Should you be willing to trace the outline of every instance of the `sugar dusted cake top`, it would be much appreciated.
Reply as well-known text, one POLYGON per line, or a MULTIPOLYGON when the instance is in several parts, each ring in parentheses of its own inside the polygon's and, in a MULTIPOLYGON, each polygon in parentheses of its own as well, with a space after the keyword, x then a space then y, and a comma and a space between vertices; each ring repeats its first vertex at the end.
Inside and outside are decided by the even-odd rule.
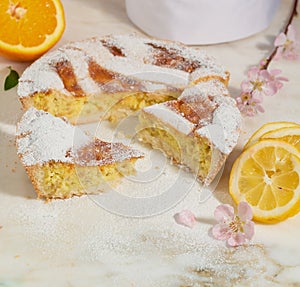
POLYGON ((139 158, 143 156, 141 152, 129 148, 119 143, 109 143, 90 137, 86 134, 78 127, 72 125, 63 119, 54 116, 49 113, 36 109, 32 107, 24 114, 19 123, 17 129, 17 141, 18 154, 25 166, 30 166, 38 164, 43 164, 51 161, 90 166, 99 166, 114 163, 133 158, 139 158))
POLYGON ((149 39, 133 34, 129 35, 113 35, 101 38, 93 38, 79 42, 69 43, 55 51, 46 54, 26 69, 19 81, 18 94, 20 98, 27 97, 39 92, 57 91, 64 95, 70 95, 79 96, 85 94, 91 95, 103 92, 113 92, 117 90, 133 91, 137 89, 141 91, 152 91, 166 89, 184 89, 191 81, 195 82, 198 78, 210 76, 217 77, 225 82, 228 81, 228 72, 211 57, 201 50, 188 47, 179 43, 149 39))
POLYGON ((222 82, 213 79, 208 81, 201 82, 194 86, 185 89, 180 97, 176 100, 154 105, 144 108, 144 112, 151 114, 158 118, 165 123, 173 127, 185 135, 196 135, 207 138, 212 144, 216 148, 224 154, 229 154, 237 143, 240 131, 241 119, 241 115, 236 105, 235 100, 230 97, 227 88, 222 82))

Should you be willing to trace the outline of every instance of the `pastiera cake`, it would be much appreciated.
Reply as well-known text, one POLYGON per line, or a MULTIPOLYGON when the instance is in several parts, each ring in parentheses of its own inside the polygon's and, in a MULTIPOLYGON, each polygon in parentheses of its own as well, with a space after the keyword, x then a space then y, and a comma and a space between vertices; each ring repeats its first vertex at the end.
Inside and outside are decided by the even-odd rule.
POLYGON ((145 108, 141 111, 139 118, 140 124, 138 128, 139 132, 139 138, 144 142, 149 143, 155 148, 161 149, 167 155, 177 164, 181 164, 187 167, 205 184, 210 184, 225 161, 228 155, 237 143, 241 121, 241 116, 234 99, 230 97, 225 85, 221 82, 217 80, 209 80, 185 89, 179 98, 175 100, 153 105, 145 108))
POLYGON ((209 184, 213 179, 237 142, 241 117, 233 99, 229 95, 227 88, 229 73, 212 58, 202 51, 177 43, 140 37, 133 35, 111 36, 67 44, 59 49, 44 56, 27 68, 19 81, 18 93, 25 110, 32 106, 58 116, 63 116, 73 123, 81 123, 95 120, 104 119, 116 122, 138 110, 142 110, 140 117, 139 137, 143 141, 162 150, 176 163, 186 166, 204 183, 209 184))
POLYGON ((191 48, 179 43, 151 39, 132 35, 112 35, 101 38, 94 38, 68 44, 42 57, 25 70, 19 81, 18 94, 24 108, 28 109, 31 105, 51 113, 56 116, 65 116, 73 123, 80 123, 102 119, 107 119, 114 122, 143 107, 177 98, 185 88, 200 81, 215 78, 227 84, 229 77, 229 73, 204 52, 195 48, 191 48))
POLYGON ((72 125, 67 121, 51 114, 31 107, 22 117, 17 127, 17 136, 16 141, 18 154, 39 196, 46 199, 59 198, 68 198, 75 195, 100 192, 109 183, 115 184, 122 176, 134 173, 134 165, 135 161, 144 156, 141 152, 134 150, 119 143, 108 143, 96 138, 93 138, 84 133, 80 128, 72 125))

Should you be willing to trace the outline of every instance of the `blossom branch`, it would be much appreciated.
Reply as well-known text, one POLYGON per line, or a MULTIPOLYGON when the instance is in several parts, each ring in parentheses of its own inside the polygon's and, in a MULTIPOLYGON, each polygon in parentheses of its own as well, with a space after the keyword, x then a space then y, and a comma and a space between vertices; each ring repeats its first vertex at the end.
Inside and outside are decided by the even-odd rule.
POLYGON ((274 42, 274 49, 268 58, 262 61, 258 67, 251 67, 248 72, 248 78, 241 83, 241 87, 242 91, 239 97, 236 97, 237 105, 243 115, 248 116, 254 116, 259 112, 265 112, 262 106, 263 96, 272 96, 278 92, 283 86, 283 82, 288 81, 288 79, 284 77, 280 77, 281 70, 277 69, 271 70, 269 72, 269 66, 272 61, 282 58, 290 60, 296 60, 300 51, 300 44, 296 39, 296 32, 292 24, 294 17, 298 15, 297 10, 298 0, 294 0, 291 12, 288 20, 283 32, 280 33, 276 38, 274 42))
MULTIPOLYGON (((294 2, 293 7, 286 25, 285 26, 283 33, 286 34, 287 34, 288 30, 288 28, 291 24, 293 20, 298 14, 297 10, 298 0, 294 0, 294 2)), ((267 69, 269 66, 271 62, 277 53, 278 47, 279 46, 275 47, 270 55, 265 61, 263 65, 262 64, 261 69, 267 69)))

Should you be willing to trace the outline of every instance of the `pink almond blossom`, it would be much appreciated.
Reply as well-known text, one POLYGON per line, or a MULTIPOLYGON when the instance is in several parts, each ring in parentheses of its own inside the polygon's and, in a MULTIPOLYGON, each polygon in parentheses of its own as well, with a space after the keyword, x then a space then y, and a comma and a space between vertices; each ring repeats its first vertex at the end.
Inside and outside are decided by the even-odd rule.
POLYGON ((288 79, 284 77, 279 76, 282 70, 278 69, 274 69, 269 71, 261 68, 263 66, 259 67, 251 67, 248 72, 248 79, 243 81, 241 85, 242 91, 241 95, 237 99, 236 97, 237 106, 243 115, 248 116, 255 116, 259 112, 263 113, 264 109, 261 104, 262 104, 264 95, 271 96, 277 93, 283 86, 283 82, 288 81, 288 79))
POLYGON ((278 48, 276 53, 274 57, 275 60, 282 58, 290 60, 294 60, 298 59, 300 48, 300 44, 298 40, 297 42, 296 36, 296 32, 295 28, 291 25, 290 26, 289 24, 288 29, 286 34, 282 32, 276 38, 274 42, 274 46, 278 48))
POLYGON ((242 93, 240 97, 236 98, 237 106, 240 111, 243 115, 252 117, 258 114, 258 112, 264 113, 264 109, 261 104, 262 103, 262 99, 255 99, 248 93, 242 93))
POLYGON ((252 210, 248 203, 244 202, 240 202, 238 206, 237 214, 234 213, 234 209, 231 205, 227 204, 223 204, 218 206, 215 211, 214 215, 216 219, 219 223, 214 226, 212 230, 212 234, 215 239, 227 241, 227 244, 234 247, 242 245, 250 241, 254 234, 254 224, 252 220, 253 215, 252 210))
POLYGON ((262 70, 258 67, 253 67, 249 68, 248 75, 248 79, 243 81, 241 85, 242 91, 245 93, 251 93, 252 97, 256 100, 262 100, 263 95, 270 96, 274 95, 277 91, 278 90, 276 85, 272 79, 272 77, 270 74, 267 70, 262 70))
POLYGON ((193 228, 196 222, 196 218, 194 214, 189 210, 184 210, 180 212, 175 214, 174 216, 175 222, 179 224, 190 228, 193 228))
POLYGON ((282 71, 279 69, 273 69, 268 72, 269 74, 270 79, 276 87, 277 91, 281 89, 283 87, 283 83, 281 82, 287 82, 288 80, 288 78, 279 76, 277 75, 281 74, 282 71))

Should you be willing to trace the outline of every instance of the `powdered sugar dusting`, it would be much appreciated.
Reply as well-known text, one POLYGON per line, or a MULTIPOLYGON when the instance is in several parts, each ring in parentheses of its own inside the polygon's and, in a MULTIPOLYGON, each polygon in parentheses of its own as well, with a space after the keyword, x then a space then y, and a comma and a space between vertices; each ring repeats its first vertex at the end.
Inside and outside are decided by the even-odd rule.
POLYGON ((213 121, 208 125, 197 130, 196 131, 197 134, 203 137, 205 137, 211 140, 215 148, 216 148, 225 154, 229 154, 237 143, 239 135, 241 123, 241 115, 237 107, 233 105, 228 105, 227 103, 223 103, 216 109, 213 115, 213 121))
POLYGON ((218 102, 220 98, 220 103, 224 101, 224 97, 229 95, 228 89, 226 87, 221 81, 215 79, 211 79, 211 80, 200 82, 197 84, 191 87, 185 89, 178 99, 190 103, 196 103, 203 99, 207 99, 208 97, 209 96, 215 98, 212 100, 218 102))
POLYGON ((119 143, 107 143, 90 137, 86 134, 78 127, 72 125, 60 118, 54 116, 46 112, 38 110, 32 107, 24 114, 17 128, 17 141, 18 154, 21 158, 22 162, 25 166, 31 166, 37 164, 42 164, 50 161, 68 163, 76 163, 81 165, 94 166, 110 164, 132 158, 137 158, 142 157, 142 153, 138 151, 129 148, 119 143))
POLYGON ((74 49, 66 47, 66 48, 62 50, 62 51, 66 57, 71 63, 74 70, 74 73, 76 76, 78 84, 85 93, 89 95, 94 95, 92 94, 100 93, 101 91, 100 87, 92 80, 89 74, 88 67, 89 58, 83 50, 78 49, 74 49))
POLYGON ((63 82, 52 65, 53 59, 57 61, 63 60, 63 54, 58 50, 45 55, 38 60, 33 63, 30 67, 26 69, 19 80, 18 90, 18 94, 20 98, 32 95, 37 92, 46 92, 54 90, 59 91, 63 94, 70 95, 70 94, 65 88, 63 82))
POLYGON ((237 143, 240 131, 241 122, 242 120, 241 115, 237 107, 234 99, 229 96, 229 93, 225 85, 220 81, 213 79, 205 82, 201 82, 196 85, 186 89, 178 99, 191 104, 195 103, 200 106, 209 101, 209 103, 214 109, 211 122, 203 121, 203 117, 200 121, 200 128, 196 129, 195 133, 210 140, 214 146, 224 154, 229 154, 237 143))
MULTIPOLYGON (((68 44, 53 52, 51 52, 42 57, 26 69, 19 82, 18 93, 20 98, 32 95, 37 92, 46 92, 54 90, 66 95, 71 95, 65 88, 62 81, 56 72, 55 65, 60 62, 66 60, 70 61, 73 68, 79 86, 87 94, 101 93, 101 89, 93 80, 90 76, 88 70, 88 58, 92 59, 101 66, 115 74, 127 77, 132 76, 140 81, 146 81, 165 85, 165 88, 170 85, 176 88, 181 87, 186 87, 190 81, 209 75, 217 75, 221 78, 226 79, 227 75, 223 67, 217 64, 214 59, 208 56, 203 51, 176 43, 156 40, 140 37, 134 34, 128 35, 112 35, 102 38, 94 38, 83 41, 68 44), (171 49, 174 54, 174 58, 168 66, 161 65, 159 61, 155 65, 157 49, 150 45, 153 44, 166 49, 171 49), (105 45, 108 44, 118 48, 125 56, 113 55, 105 45), (184 70, 180 60, 183 64, 196 63, 197 66, 192 73, 184 70)), ((160 85, 155 85, 151 87, 152 92, 156 88, 161 89, 160 85)))
MULTIPOLYGON (((41 278, 49 268, 49 263, 55 264, 59 263, 59 274, 67 273, 70 277, 71 284, 78 282, 82 279, 82 274, 92 274, 90 283, 96 286, 101 282, 101 286, 119 286, 130 287, 135 286, 146 287, 151 286, 155 287, 168 286, 253 286, 253 280, 261 286, 274 286, 274 277, 280 273, 280 266, 270 258, 262 246, 253 245, 231 249, 225 247, 223 243, 212 239, 208 234, 213 218, 212 212, 217 204, 216 200, 212 199, 199 206, 199 192, 191 192, 180 206, 156 217, 137 219, 120 217, 110 213, 95 205, 87 196, 61 201, 53 201, 47 204, 34 200, 18 203, 6 214, 10 224, 17 224, 26 248, 22 255, 30 255, 31 260, 36 260, 35 256, 39 255, 39 268, 30 268, 34 278, 41 278), (185 205, 194 207, 199 221, 192 230, 176 224, 172 216, 185 205)), ((14 241, 19 236, 15 236, 9 240, 14 241)))
POLYGON ((39 163, 43 163, 51 161, 51 160, 59 162, 72 163, 73 161, 72 157, 66 157, 67 153, 72 151, 74 144, 79 148, 89 143, 90 141, 89 137, 86 135, 78 128, 71 125, 60 118, 55 117, 50 114, 43 111, 36 110, 35 108, 30 108, 23 116, 17 128, 17 141, 18 153, 21 157, 22 161, 25 166, 30 166, 39 163), (76 131, 76 141, 73 139, 76 131))
POLYGON ((207 77, 219 77, 224 80, 227 81, 227 77, 228 77, 221 66, 213 65, 211 65, 215 62, 210 61, 211 66, 205 66, 195 70, 190 76, 190 82, 193 82, 198 80, 199 79, 207 77))
POLYGON ((185 87, 188 83, 188 73, 178 70, 174 69, 170 69, 153 65, 141 63, 137 61, 129 61, 128 58, 118 58, 114 57, 110 62, 103 64, 104 67, 115 72, 117 72, 126 76, 131 76, 139 80, 144 81, 148 81, 156 83, 161 83, 167 85, 171 85, 175 87, 185 87))
POLYGON ((168 104, 170 102, 165 102, 167 103, 157 104, 144 108, 144 112, 151 114, 158 118, 162 121, 170 126, 174 127, 177 130, 186 135, 190 134, 195 128, 195 124, 189 121, 181 114, 178 111, 174 109, 168 104))

